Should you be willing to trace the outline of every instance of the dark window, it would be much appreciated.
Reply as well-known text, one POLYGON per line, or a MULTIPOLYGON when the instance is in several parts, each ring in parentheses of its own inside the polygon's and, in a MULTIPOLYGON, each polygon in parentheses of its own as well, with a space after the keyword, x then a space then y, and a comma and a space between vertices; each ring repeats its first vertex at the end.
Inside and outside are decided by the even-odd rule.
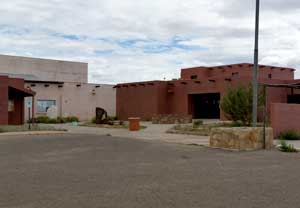
POLYGON ((272 79, 272 74, 268 74, 268 78, 271 79, 272 79))
POLYGON ((196 75, 191 75, 191 77, 189 78, 193 79, 197 79, 199 77, 196 75))

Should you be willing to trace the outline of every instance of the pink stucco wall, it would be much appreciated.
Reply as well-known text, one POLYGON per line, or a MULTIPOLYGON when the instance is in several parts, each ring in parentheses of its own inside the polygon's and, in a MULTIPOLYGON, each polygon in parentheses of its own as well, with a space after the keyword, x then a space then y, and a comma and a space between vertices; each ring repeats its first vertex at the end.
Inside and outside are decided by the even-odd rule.
MULTIPOLYGON (((30 85, 33 83, 26 83, 25 86, 31 89, 36 92, 34 103, 35 109, 35 117, 44 116, 48 114, 38 112, 38 100, 54 100, 56 104, 58 116, 63 117, 74 116, 78 117, 82 121, 91 120, 95 115, 96 107, 100 107, 106 110, 110 116, 115 116, 116 112, 116 94, 115 90, 112 85, 102 85, 81 83, 80 86, 77 86, 78 83, 63 83, 60 88, 58 84, 49 84, 46 88, 44 83, 35 83, 34 82, 35 86, 30 85)), ((25 119, 28 119, 28 110, 26 107, 25 112, 25 119)))
POLYGON ((300 104, 296 104, 276 103, 272 103, 271 106, 271 113, 270 117, 271 125, 274 130, 274 136, 277 136, 283 131, 292 129, 300 131, 300 104))

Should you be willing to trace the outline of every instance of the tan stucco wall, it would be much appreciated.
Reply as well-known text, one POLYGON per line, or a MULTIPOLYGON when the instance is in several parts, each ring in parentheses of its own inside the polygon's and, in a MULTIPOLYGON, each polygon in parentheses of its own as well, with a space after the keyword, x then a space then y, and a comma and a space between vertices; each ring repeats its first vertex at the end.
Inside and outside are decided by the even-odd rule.
POLYGON ((73 62, 56 60, 43 59, 22 57, 2 55, 0 55, 0 73, 7 73, 12 74, 23 75, 25 76, 20 78, 24 78, 27 80, 52 81, 71 82, 75 82, 88 83, 88 63, 73 62))
MULTIPOLYGON (((36 86, 32 87, 30 83, 25 83, 26 87, 31 87, 32 90, 36 92, 35 101, 35 116, 41 116, 46 114, 41 114, 37 112, 37 100, 55 100, 58 112, 58 115, 63 117, 70 116, 77 116, 81 120, 89 120, 95 116, 95 111, 96 107, 100 107, 105 109, 109 115, 114 116, 116 113, 116 94, 115 90, 112 85, 81 84, 81 87, 76 87, 77 83, 64 83, 62 88, 58 88, 58 84, 49 84, 49 87, 45 87, 45 84, 41 83, 35 83, 36 86), (101 86, 97 89, 96 86, 101 86), (93 94, 93 89, 94 91, 95 94, 93 94)), ((28 120, 28 113, 27 108, 25 114, 25 119, 28 120)))

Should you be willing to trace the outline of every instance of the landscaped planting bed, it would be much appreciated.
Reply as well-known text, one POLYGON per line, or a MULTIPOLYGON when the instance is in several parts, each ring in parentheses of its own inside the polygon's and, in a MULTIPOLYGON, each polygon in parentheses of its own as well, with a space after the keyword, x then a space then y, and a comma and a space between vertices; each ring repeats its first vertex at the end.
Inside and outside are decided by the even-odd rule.
POLYGON ((222 122, 207 124, 203 124, 203 122, 202 122, 197 121, 190 125, 176 125, 167 131, 167 133, 180 134, 192 135, 205 136, 209 136, 212 128, 223 127, 239 127, 240 125, 239 123, 229 122, 222 122))

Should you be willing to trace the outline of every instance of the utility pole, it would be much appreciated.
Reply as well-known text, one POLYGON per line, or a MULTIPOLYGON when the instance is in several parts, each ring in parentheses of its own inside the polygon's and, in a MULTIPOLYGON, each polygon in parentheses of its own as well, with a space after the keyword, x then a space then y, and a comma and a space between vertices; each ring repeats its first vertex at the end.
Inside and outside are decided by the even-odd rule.
POLYGON ((258 72, 259 68, 258 63, 258 59, 259 35, 259 20, 260 4, 260 0, 256 0, 256 6, 255 31, 255 40, 254 59, 253 78, 253 100, 252 119, 252 123, 253 127, 256 127, 257 125, 257 120, 258 94, 258 72))

